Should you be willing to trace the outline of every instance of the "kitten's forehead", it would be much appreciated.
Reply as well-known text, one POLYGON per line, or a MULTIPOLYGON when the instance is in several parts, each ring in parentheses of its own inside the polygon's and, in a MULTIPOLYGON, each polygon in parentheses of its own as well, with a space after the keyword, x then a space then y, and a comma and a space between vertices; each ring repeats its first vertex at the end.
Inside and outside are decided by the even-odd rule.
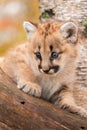
POLYGON ((61 45, 60 41, 57 40, 57 41, 53 39, 48 40, 47 38, 43 41, 41 41, 41 40, 37 42, 36 41, 35 47, 34 45, 35 50, 40 51, 38 50, 46 52, 47 51, 48 52, 57 51, 61 50, 61 46, 60 43, 61 45))
POLYGON ((58 30, 60 26, 58 23, 54 22, 47 22, 42 24, 41 23, 38 27, 38 30, 39 34, 46 36, 50 35, 57 31, 58 31, 58 30))
POLYGON ((60 49, 61 47, 61 41, 58 37, 58 33, 57 33, 59 28, 60 28, 59 24, 55 22, 56 23, 49 22, 45 22, 47 23, 40 24, 37 29, 36 36, 35 34, 35 39, 33 40, 34 46, 34 47, 37 51, 38 48, 40 50, 42 48, 45 50, 51 50, 51 51, 55 49, 56 50, 60 49))

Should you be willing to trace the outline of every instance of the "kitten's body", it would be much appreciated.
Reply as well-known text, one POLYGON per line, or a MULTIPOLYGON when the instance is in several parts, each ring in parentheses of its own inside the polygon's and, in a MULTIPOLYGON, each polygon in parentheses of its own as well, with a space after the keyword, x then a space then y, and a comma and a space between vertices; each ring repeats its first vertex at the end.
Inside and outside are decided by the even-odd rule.
POLYGON ((27 93, 34 96, 43 98, 52 102, 62 108, 67 108, 72 112, 80 114, 82 116, 87 117, 87 113, 85 109, 77 105, 73 95, 73 91, 75 84, 75 78, 76 78, 75 74, 77 62, 77 60, 79 56, 80 45, 77 37, 77 29, 76 25, 70 22, 69 23, 69 24, 60 25, 57 23, 47 23, 39 25, 37 28, 33 25, 29 23, 25 23, 25 28, 28 34, 28 38, 30 39, 27 43, 20 45, 8 52, 7 56, 4 58, 1 64, 2 69, 16 82, 17 82, 17 87, 27 93))

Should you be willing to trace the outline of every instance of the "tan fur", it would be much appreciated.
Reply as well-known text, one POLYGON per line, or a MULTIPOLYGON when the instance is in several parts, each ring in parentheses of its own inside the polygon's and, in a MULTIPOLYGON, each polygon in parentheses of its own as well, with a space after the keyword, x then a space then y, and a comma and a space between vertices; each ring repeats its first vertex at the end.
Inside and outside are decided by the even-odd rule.
POLYGON ((57 105, 61 108, 66 108, 70 111, 74 113, 80 114, 82 116, 87 117, 87 111, 83 108, 82 107, 77 105, 75 100, 73 96, 73 91, 75 83, 75 77, 76 79, 75 72, 76 67, 77 63, 77 60, 79 56, 80 45, 78 40, 78 38, 76 43, 75 44, 69 43, 71 42, 67 39, 63 38, 63 37, 60 31, 60 26, 61 28, 62 24, 48 22, 43 24, 39 24, 34 34, 31 39, 27 42, 23 44, 19 45, 13 49, 9 51, 7 55, 5 56, 4 60, 1 64, 2 69, 16 82, 17 82, 17 87, 30 95, 31 95, 45 99, 52 102, 57 105), (53 69, 50 69, 49 73, 48 74, 44 73, 44 71, 49 69, 49 67, 57 66, 57 65, 60 67, 58 72, 56 73, 55 74, 53 69), (58 57, 59 58, 53 59, 55 60, 50 60, 50 57, 52 52, 56 52, 60 53, 58 57), (40 52, 42 56, 41 60, 38 59, 35 54, 36 52, 40 52), (38 68, 39 64, 42 67, 40 71, 38 68))

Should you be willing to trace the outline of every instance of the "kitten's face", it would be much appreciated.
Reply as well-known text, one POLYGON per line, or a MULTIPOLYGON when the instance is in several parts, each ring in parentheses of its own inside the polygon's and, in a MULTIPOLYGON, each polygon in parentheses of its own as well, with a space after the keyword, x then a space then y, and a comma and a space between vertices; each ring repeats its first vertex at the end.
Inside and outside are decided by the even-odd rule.
POLYGON ((53 23, 44 23, 46 24, 38 25, 40 26, 36 29, 35 33, 31 39, 31 42, 33 43, 30 43, 29 48, 29 52, 31 56, 32 60, 32 61, 34 64, 34 69, 36 70, 40 73, 42 73, 47 75, 51 75, 59 73, 59 72, 64 70, 65 69, 66 69, 68 63, 69 65, 72 58, 73 62, 76 58, 77 56, 76 47, 77 49, 76 45, 68 43, 65 42, 70 42, 63 38, 63 37, 60 32, 60 25, 53 23))

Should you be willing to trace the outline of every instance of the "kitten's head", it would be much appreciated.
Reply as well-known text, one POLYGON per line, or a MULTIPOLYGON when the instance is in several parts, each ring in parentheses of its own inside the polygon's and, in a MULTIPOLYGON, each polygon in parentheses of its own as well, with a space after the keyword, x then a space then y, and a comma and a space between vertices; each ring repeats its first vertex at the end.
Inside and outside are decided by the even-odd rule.
POLYGON ((37 25, 37 26, 29 22, 24 22, 24 27, 27 33, 27 36, 30 41, 29 46, 29 55, 31 56, 33 68, 39 72, 45 74, 51 75, 56 74, 61 71, 62 71, 68 67, 69 67, 69 63, 70 64, 76 60, 77 54, 77 49, 79 45, 78 42, 78 28, 73 22, 69 22, 62 24, 61 22, 61 24, 54 22, 48 22, 37 25))

